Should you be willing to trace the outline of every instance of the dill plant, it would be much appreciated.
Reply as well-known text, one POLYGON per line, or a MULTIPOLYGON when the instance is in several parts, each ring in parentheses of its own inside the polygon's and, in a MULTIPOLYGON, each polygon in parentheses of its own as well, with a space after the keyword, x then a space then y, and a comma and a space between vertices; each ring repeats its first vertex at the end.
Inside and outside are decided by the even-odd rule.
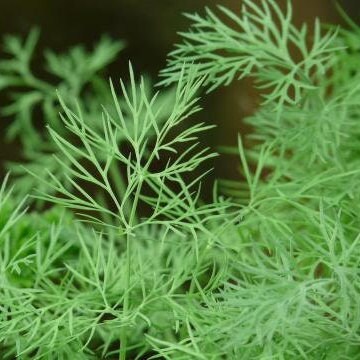
POLYGON ((29 63, 38 33, 32 32, 24 44, 17 38, 7 38, 6 47, 13 57, 0 63, 0 83, 2 88, 19 89, 4 113, 15 116, 8 134, 22 139, 27 166, 13 165, 12 188, 7 176, 0 190, 0 352, 2 359, 95 359, 104 358, 135 359, 360 359, 360 326, 359 145, 359 27, 343 14, 348 24, 347 28, 321 27, 317 21, 310 32, 305 25, 299 29, 292 24, 292 9, 290 0, 285 11, 274 0, 263 0, 260 4, 246 0, 238 15, 222 7, 218 11, 206 10, 205 15, 188 15, 193 24, 188 32, 181 33, 184 40, 169 56, 168 65, 161 73, 160 92, 152 91, 147 80, 137 76, 129 63, 129 85, 123 81, 106 83, 99 74, 121 49, 121 43, 105 40, 91 53, 77 47, 66 55, 47 55, 48 68, 62 79, 56 86, 38 81, 29 71, 29 63), (198 95, 203 87, 210 91, 246 76, 253 77, 263 96, 263 103, 253 115, 245 120, 254 130, 245 138, 238 136, 238 148, 221 148, 222 155, 233 154, 239 157, 241 180, 220 179, 214 186, 212 203, 201 201, 201 181, 208 172, 190 177, 194 171, 218 155, 198 144, 198 135, 211 129, 211 124, 186 124, 187 119, 199 110, 198 95), (41 105, 48 132, 34 125, 35 116, 29 110, 41 105), (38 211, 25 209, 35 198, 38 211), (24 184, 29 184, 33 191, 24 197, 24 184), (43 200, 54 205, 41 208, 43 200), (22 92, 25 85, 32 90, 22 92))

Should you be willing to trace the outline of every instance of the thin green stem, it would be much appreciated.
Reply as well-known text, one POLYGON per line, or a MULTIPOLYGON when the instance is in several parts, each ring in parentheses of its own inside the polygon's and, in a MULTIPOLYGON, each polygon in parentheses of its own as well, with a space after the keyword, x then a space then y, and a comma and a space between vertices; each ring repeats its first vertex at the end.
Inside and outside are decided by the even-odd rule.
MULTIPOLYGON (((125 317, 129 310, 130 293, 129 291, 131 279, 131 238, 132 234, 131 233, 133 224, 136 216, 136 212, 139 200, 143 182, 139 180, 134 198, 129 220, 129 226, 127 234, 126 255, 126 267, 125 288, 126 294, 125 292, 124 300, 123 313, 125 317)), ((126 327, 120 332, 120 345, 119 360, 126 360, 127 336, 126 331, 126 327)))
MULTIPOLYGON (((116 164, 112 164, 109 169, 110 176, 114 184, 116 192, 119 195, 121 199, 124 199, 126 192, 126 185, 120 172, 120 170, 116 164)), ((131 210, 128 203, 126 202, 125 202, 123 207, 123 211, 125 216, 130 216, 131 210)))

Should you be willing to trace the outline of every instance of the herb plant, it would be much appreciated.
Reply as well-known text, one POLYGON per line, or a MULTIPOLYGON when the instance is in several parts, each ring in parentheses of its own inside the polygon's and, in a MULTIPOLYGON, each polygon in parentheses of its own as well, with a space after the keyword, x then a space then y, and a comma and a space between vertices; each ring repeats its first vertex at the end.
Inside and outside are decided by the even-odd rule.
POLYGON ((171 54, 157 86, 152 86, 146 78, 136 76, 130 62, 128 81, 107 81, 102 77, 105 69, 123 47, 122 43, 104 38, 91 53, 78 46, 65 55, 46 52, 47 70, 59 80, 55 85, 40 79, 29 69, 38 34, 35 29, 24 42, 15 37, 5 38, 5 48, 10 56, 0 62, 0 87, 11 95, 11 103, 2 109, 4 115, 13 117, 6 137, 19 139, 23 147, 25 164, 9 164, 12 174, 4 179, 0 191, 0 359, 7 359, 257 359, 360 359, 360 212, 359 179, 360 103, 359 68, 360 28, 343 13, 348 27, 321 26, 317 20, 311 28, 293 26, 291 1, 284 10, 273 0, 245 1, 238 15, 222 7, 217 11, 206 10, 205 15, 188 15, 193 24, 188 32, 181 33, 183 41, 171 54), (239 156, 240 180, 219 179, 214 183, 213 201, 203 202, 201 184, 216 153, 198 144, 198 136, 212 128, 212 124, 187 122, 199 109, 198 98, 204 88, 209 91, 249 75, 263 96, 263 102, 252 116, 246 119, 254 131, 246 137, 239 135, 237 148, 220 147, 221 156, 239 156))

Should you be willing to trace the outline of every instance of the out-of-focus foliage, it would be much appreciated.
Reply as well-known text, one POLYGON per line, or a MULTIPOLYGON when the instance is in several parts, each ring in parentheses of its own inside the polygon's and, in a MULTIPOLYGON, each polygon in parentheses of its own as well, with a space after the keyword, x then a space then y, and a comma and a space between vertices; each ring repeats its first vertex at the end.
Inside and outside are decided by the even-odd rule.
MULTIPOLYGON (((45 127, 50 125, 53 130, 66 137, 70 135, 68 129, 64 127, 59 116, 60 108, 58 99, 59 95, 63 100, 79 107, 86 117, 89 124, 94 129, 101 128, 102 120, 102 106, 106 106, 110 112, 114 111, 112 99, 105 73, 107 65, 114 61, 124 47, 124 42, 112 40, 105 36, 95 45, 93 50, 89 51, 80 45, 74 47, 64 54, 57 54, 50 50, 45 51, 44 57, 45 63, 41 72, 45 79, 52 79, 52 81, 44 80, 35 74, 31 66, 39 35, 39 30, 33 29, 25 40, 15 36, 7 36, 4 40, 4 49, 9 58, 0 61, 0 91, 7 91, 9 98, 9 103, 0 109, 2 115, 12 119, 5 137, 9 141, 16 139, 20 140, 23 150, 23 155, 26 162, 26 169, 21 165, 11 163, 8 167, 16 177, 17 185, 16 192, 23 196, 33 189, 38 183, 26 175, 28 170, 35 173, 45 181, 41 190, 45 190, 49 170, 59 179, 65 179, 69 174, 57 166, 54 155, 57 151, 57 146, 50 139, 45 127)), ((166 116, 173 100, 172 90, 164 93, 154 106, 160 110, 159 118, 166 116)), ((151 85, 151 80, 145 77, 144 84, 144 90, 150 97, 151 85)), ((120 143, 123 134, 118 134, 120 143)), ((123 116, 128 116, 127 110, 123 116)))

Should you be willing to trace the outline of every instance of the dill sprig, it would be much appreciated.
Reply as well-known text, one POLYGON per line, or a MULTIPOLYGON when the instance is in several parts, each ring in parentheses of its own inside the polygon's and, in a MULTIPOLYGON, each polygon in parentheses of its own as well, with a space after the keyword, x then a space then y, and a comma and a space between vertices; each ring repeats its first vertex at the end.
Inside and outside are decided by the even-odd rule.
MULTIPOLYGON (((241 14, 237 15, 222 7, 219 11, 228 18, 224 21, 209 9, 205 16, 189 15, 194 24, 191 31, 183 33, 184 42, 169 56, 169 65, 162 73, 161 85, 173 84, 174 88, 154 91, 144 77, 137 77, 130 63, 129 84, 104 81, 97 73, 117 54, 120 44, 108 42, 101 56, 75 49, 66 56, 48 55, 48 63, 63 77, 67 87, 78 93, 73 97, 49 85, 42 94, 51 100, 50 113, 61 112, 54 122, 44 110, 48 131, 34 127, 33 112, 27 112, 27 124, 36 134, 31 140, 24 131, 15 132, 23 141, 25 155, 38 154, 39 162, 32 162, 22 170, 20 180, 7 176, 0 187, 0 359, 97 359, 101 358, 186 360, 249 359, 350 359, 360 359, 360 260, 359 116, 359 27, 348 19, 349 29, 321 28, 317 21, 311 34, 304 25, 298 30, 292 23, 291 1, 284 12, 274 0, 265 0, 258 4, 245 0, 241 14), (218 179, 213 188, 213 200, 206 204, 202 199, 201 183, 211 170, 211 163, 216 154, 199 143, 198 136, 214 127, 210 124, 190 122, 199 110, 199 94, 204 87, 209 90, 246 76, 253 76, 264 91, 264 101, 253 115, 244 120, 254 129, 247 137, 238 135, 238 148, 222 148, 220 157, 230 153, 239 156, 240 180, 218 179), (100 86, 86 95, 81 90, 79 73, 67 74, 76 61, 94 65, 100 86), (26 210, 34 197, 48 203, 47 208, 26 210), (17 187, 27 181, 36 189, 23 197, 17 187), (37 148, 36 139, 41 138, 47 150, 37 148)), ((1 63, 0 87, 19 86, 23 75, 15 74, 14 64, 28 64, 36 42, 36 33, 32 33, 24 45, 14 38, 7 39, 7 48, 16 58, 1 63)), ((20 110, 32 90, 20 94, 10 107, 15 127, 20 130, 24 114, 20 110)), ((84 81, 94 81, 95 72, 84 81)))

